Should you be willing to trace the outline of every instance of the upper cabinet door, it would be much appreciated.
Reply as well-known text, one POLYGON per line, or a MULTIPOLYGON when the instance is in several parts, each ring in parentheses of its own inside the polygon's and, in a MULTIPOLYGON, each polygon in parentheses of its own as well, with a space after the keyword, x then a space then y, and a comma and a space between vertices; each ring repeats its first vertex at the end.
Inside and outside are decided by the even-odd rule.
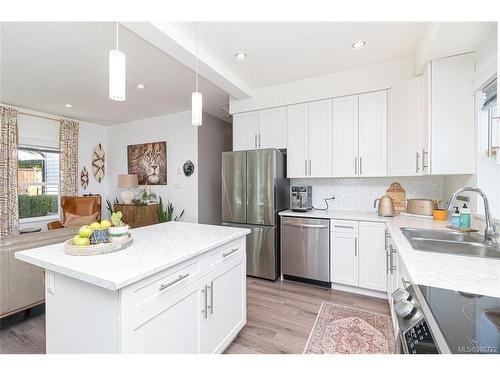
POLYGON ((308 165, 308 175, 311 177, 332 177, 332 100, 328 99, 309 103, 308 128, 309 128, 308 149, 309 156, 308 165))
POLYGON ((475 169, 474 124, 474 92, 473 85, 475 58, 475 54, 466 54, 457 56, 431 61, 431 174, 473 174, 475 169))
POLYGON ((259 148, 272 148, 283 149, 287 147, 286 136, 286 107, 279 107, 260 111, 259 112, 259 122, 258 145, 259 148))
POLYGON ((287 176, 289 178, 307 177, 308 159, 308 108, 308 103, 305 104, 300 104, 287 106, 287 176))
POLYGON ((233 115, 233 151, 248 150, 257 149, 258 135, 259 114, 257 110, 252 112, 241 113, 233 115))
POLYGON ((387 90, 363 94, 359 94, 359 160, 358 171, 360 176, 386 176, 387 172, 387 90))
POLYGON ((358 152, 358 95, 354 95, 333 99, 333 177, 349 177, 356 176, 358 172, 357 160, 358 152))
POLYGON ((423 124, 422 117, 423 113, 422 104, 422 77, 418 77, 390 89, 388 93, 388 106, 389 110, 388 129, 388 174, 391 176, 409 176, 422 174, 423 146, 423 124))

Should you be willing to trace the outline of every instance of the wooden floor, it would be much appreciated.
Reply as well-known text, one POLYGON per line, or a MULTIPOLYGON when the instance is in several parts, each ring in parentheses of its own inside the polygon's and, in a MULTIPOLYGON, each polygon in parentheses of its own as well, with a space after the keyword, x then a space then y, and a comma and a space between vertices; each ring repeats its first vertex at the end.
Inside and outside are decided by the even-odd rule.
MULTIPOLYGON (((358 308, 370 311, 389 315, 389 307, 386 300, 362 296, 345 292, 336 291, 289 282, 272 282, 248 277, 247 282, 247 323, 232 344, 227 348, 226 353, 302 353, 322 302, 324 301, 358 308)), ((35 308, 27 319, 21 314, 0 320, 0 353, 45 353, 45 318, 43 306, 35 308)))

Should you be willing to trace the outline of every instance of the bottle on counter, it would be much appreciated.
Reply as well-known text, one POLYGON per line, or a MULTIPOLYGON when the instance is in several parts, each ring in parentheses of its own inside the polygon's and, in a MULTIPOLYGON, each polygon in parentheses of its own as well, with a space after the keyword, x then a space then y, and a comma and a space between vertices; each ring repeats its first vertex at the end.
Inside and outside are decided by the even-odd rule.
POLYGON ((471 223, 471 211, 467 206, 465 203, 460 211, 460 222, 459 227, 462 229, 470 229, 471 223))
POLYGON ((458 207, 454 207, 455 209, 454 213, 452 215, 451 226, 457 229, 460 227, 460 212, 458 207))

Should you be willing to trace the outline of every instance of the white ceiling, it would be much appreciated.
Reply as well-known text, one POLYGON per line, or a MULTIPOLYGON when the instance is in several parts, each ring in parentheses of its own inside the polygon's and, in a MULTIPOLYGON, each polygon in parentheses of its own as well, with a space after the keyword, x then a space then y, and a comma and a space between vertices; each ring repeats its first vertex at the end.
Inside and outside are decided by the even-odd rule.
MULTIPOLYGON (((123 27, 120 27, 120 49, 127 55, 127 97, 125 102, 116 102, 108 99, 108 51, 115 46, 115 23, 84 22, 48 23, 2 23, 2 58, 1 101, 11 105, 95 123, 107 125, 136 120, 190 109, 191 93, 194 89, 194 75, 192 71, 123 27), (139 91, 134 87, 138 83, 145 83, 147 88, 139 91), (72 109, 65 108, 66 102, 73 105, 72 109)), ((220 107, 228 104, 228 94, 206 80, 200 79, 200 90, 203 94, 205 111, 224 120, 225 113, 220 107)))
MULTIPOLYGON (((401 58, 413 56, 428 23, 404 22, 399 23, 391 22, 257 22, 243 23, 239 22, 198 23, 199 48, 205 52, 254 89, 281 83, 303 79, 353 68, 375 64, 401 58), (352 43, 361 39, 367 41, 366 47, 359 50, 352 50, 352 43), (244 51, 249 55, 245 61, 234 60, 234 54, 238 51, 244 51)), ((176 23, 174 25, 187 37, 194 38, 195 23, 176 23)))

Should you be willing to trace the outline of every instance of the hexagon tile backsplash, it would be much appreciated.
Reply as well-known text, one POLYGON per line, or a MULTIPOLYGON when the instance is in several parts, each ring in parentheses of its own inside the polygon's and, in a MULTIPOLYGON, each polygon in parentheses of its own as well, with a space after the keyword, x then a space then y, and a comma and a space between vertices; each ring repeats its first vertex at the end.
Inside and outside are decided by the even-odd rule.
POLYGON ((376 211, 373 207, 374 200, 384 195, 392 182, 399 182, 405 190, 407 199, 412 198, 445 199, 445 177, 441 176, 420 176, 416 177, 397 177, 365 178, 338 178, 292 179, 292 185, 312 185, 313 205, 316 208, 324 208, 325 204, 324 199, 333 195, 335 196, 335 200, 330 202, 330 209, 369 211, 376 211))

